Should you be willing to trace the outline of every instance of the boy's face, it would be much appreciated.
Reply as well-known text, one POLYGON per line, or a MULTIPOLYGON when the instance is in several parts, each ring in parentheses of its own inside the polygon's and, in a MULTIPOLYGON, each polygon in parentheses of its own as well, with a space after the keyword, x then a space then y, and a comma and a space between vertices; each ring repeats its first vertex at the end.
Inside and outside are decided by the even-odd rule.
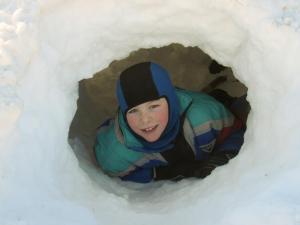
POLYGON ((126 115, 127 121, 131 129, 137 134, 142 137, 149 142, 153 142, 158 140, 166 127, 168 123, 168 104, 166 98, 159 98, 161 99, 146 102, 142 104, 136 106, 127 111, 126 115))

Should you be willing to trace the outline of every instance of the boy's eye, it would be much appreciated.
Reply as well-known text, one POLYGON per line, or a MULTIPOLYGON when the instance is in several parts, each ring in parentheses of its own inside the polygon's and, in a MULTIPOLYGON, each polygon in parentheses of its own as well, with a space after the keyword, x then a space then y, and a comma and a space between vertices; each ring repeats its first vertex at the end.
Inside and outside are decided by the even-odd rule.
POLYGON ((150 105, 150 107, 148 108, 152 109, 156 108, 160 106, 159 104, 153 104, 155 105, 150 105))

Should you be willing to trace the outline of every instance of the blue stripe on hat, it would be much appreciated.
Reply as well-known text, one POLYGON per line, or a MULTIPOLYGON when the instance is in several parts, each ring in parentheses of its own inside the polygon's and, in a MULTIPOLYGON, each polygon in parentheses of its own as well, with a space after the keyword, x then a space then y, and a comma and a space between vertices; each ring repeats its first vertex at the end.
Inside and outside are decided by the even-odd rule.
POLYGON ((122 89, 120 82, 120 78, 117 82, 117 86, 116 91, 118 102, 121 109, 123 110, 127 109, 128 106, 124 97, 122 89))

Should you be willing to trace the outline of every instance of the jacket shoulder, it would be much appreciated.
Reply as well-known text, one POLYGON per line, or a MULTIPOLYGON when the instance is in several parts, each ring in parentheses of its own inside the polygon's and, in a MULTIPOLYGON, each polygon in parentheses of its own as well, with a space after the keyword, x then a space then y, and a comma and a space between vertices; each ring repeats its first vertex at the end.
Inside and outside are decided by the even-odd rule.
POLYGON ((211 121, 228 120, 226 119, 232 120, 233 115, 224 107, 224 105, 219 102, 212 97, 207 94, 200 92, 195 92, 183 90, 178 91, 179 97, 179 101, 181 102, 186 101, 185 99, 189 98, 192 102, 187 113, 187 117, 192 125, 192 126, 196 126, 211 121))
POLYGON ((129 149, 122 143, 118 139, 116 133, 115 124, 115 120, 110 120, 107 126, 103 126, 99 128, 96 139, 96 143, 95 148, 96 158, 102 169, 109 174, 113 176, 120 176, 127 172, 133 165, 135 161, 143 157, 143 153, 133 151, 129 149))

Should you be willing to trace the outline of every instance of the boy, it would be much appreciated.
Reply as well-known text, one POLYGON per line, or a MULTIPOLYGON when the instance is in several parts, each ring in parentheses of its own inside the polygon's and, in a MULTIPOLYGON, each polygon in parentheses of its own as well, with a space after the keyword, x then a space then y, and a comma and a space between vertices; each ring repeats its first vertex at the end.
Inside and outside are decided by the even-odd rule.
POLYGON ((208 175, 218 166, 225 164, 237 154, 243 143, 244 127, 240 120, 238 119, 219 102, 209 95, 202 93, 197 93, 174 88, 169 78, 168 72, 158 64, 151 62, 143 62, 132 66, 122 72, 117 83, 116 91, 119 104, 119 109, 115 118, 109 120, 102 124, 98 132, 95 148, 96 159, 103 171, 112 176, 119 177, 124 180, 144 183, 157 180, 177 180, 187 177, 194 177, 203 178, 208 175))

